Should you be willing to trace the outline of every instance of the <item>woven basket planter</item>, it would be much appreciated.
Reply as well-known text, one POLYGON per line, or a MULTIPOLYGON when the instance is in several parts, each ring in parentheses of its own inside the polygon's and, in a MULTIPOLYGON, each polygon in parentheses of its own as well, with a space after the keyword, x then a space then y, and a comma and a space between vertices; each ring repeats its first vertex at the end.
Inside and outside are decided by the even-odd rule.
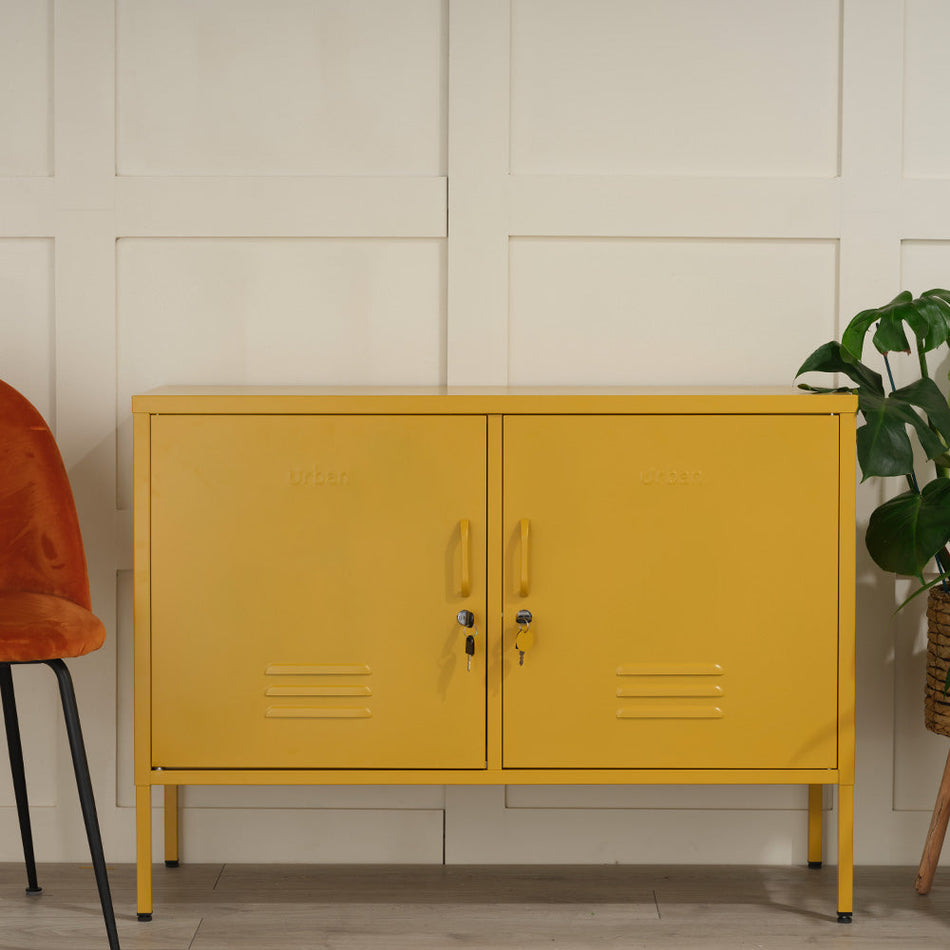
POLYGON ((950 737, 950 694, 944 692, 950 660, 950 595, 937 586, 929 591, 927 615, 928 621, 928 643, 925 694, 925 725, 928 730, 950 737))

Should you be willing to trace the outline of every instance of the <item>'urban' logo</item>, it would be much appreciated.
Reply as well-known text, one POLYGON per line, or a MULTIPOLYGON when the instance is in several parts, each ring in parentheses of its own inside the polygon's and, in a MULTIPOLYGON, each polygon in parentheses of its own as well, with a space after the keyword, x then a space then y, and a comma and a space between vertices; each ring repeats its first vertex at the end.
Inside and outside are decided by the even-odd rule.
POLYGON ((324 471, 315 466, 304 469, 291 469, 289 473, 289 482, 292 487, 344 487, 350 485, 350 476, 348 472, 342 471, 324 471))
POLYGON ((646 485, 668 486, 681 485, 696 485, 701 483, 703 475, 702 470, 676 469, 667 469, 651 468, 640 472, 641 484, 646 485))

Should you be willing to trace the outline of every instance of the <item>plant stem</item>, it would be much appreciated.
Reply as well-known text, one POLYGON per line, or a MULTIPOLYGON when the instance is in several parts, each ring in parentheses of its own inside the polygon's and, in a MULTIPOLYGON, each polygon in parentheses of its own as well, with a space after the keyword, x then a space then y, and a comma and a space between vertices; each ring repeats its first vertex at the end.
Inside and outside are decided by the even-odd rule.
POLYGON ((926 361, 925 351, 921 340, 917 338, 917 351, 921 378, 928 379, 930 378, 929 372, 926 361))
MULTIPOLYGON (((909 487, 915 494, 920 494, 920 491, 915 472, 912 470, 904 476, 909 487)), ((887 353, 883 353, 883 358, 892 393, 896 390, 896 386, 887 353)))
POLYGON ((889 380, 892 392, 896 390, 896 386, 887 353, 886 352, 882 354, 886 370, 889 380))

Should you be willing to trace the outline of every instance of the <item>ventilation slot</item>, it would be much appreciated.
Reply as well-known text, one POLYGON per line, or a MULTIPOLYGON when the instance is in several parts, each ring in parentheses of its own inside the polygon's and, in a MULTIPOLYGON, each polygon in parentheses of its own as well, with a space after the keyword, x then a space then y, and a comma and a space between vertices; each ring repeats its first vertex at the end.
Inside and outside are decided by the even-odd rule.
POLYGON ((364 664, 269 664, 265 670, 264 696, 271 698, 285 698, 296 702, 268 704, 263 711, 266 719, 368 719, 374 715, 369 705, 353 705, 354 698, 367 698, 373 695, 371 684, 365 681, 373 674, 371 668, 364 664), (280 678, 280 682, 274 682, 273 678, 280 678))
POLYGON ((717 680, 724 676, 723 667, 717 663, 635 663, 620 666, 617 671, 616 698, 628 701, 617 708, 616 717, 623 720, 666 719, 721 719, 725 715, 718 701, 724 696, 724 688, 717 680))

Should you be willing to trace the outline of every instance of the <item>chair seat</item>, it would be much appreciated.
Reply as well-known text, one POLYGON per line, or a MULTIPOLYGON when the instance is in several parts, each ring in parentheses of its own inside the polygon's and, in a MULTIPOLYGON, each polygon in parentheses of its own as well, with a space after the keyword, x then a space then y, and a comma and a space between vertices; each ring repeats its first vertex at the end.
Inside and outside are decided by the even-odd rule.
POLYGON ((105 627, 94 614, 72 601, 56 596, 30 592, 0 592, 0 662, 28 662, 80 656, 97 649, 104 643, 105 627))

